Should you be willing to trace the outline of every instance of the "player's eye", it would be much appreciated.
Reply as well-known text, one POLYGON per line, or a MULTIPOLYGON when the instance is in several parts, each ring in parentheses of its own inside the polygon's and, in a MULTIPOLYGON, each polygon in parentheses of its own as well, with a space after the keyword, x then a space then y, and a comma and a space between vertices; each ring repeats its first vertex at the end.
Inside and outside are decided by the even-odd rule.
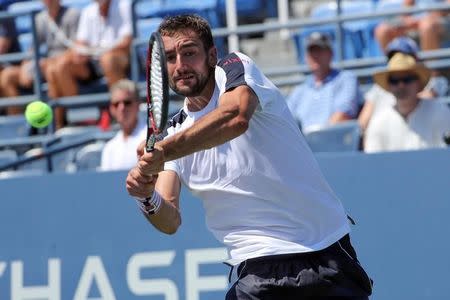
POLYGON ((174 61, 176 59, 176 55, 170 54, 168 55, 166 55, 167 62, 168 61, 174 61))

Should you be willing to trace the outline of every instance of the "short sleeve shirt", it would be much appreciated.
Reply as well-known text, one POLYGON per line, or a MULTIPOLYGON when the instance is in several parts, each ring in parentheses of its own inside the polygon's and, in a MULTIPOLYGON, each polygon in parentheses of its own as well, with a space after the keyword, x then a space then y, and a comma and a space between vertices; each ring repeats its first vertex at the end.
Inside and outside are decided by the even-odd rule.
POLYGON ((300 84, 289 96, 286 100, 291 111, 297 121, 301 126, 302 130, 306 131, 313 128, 325 126, 329 123, 329 119, 335 112, 342 112, 352 118, 356 118, 359 104, 361 101, 361 96, 356 77, 350 71, 344 71, 332 70, 321 85, 316 85, 313 75, 308 76, 304 83, 300 84))
POLYGON ((119 42, 124 38, 132 35, 131 10, 131 3, 127 0, 111 0, 108 16, 105 20, 99 13, 99 6, 97 2, 94 2, 84 8, 81 14, 79 24, 77 35, 77 40, 86 43, 91 47, 111 48, 115 44, 119 42))
POLYGON ((254 91, 259 100, 259 104, 250 121, 249 127, 245 133, 221 145, 205 150, 200 151, 165 164, 165 169, 175 171, 183 184, 202 200, 204 205, 207 225, 216 238, 228 247, 230 255, 229 263, 234 265, 248 258, 277 254, 305 252, 320 250, 332 244, 349 231, 348 225, 343 207, 323 177, 316 161, 291 114, 281 93, 264 75, 256 66, 250 58, 241 53, 232 53, 222 59, 215 68, 216 86, 212 97, 207 105, 202 110, 194 112, 188 110, 186 106, 172 121, 168 131, 169 136, 189 127, 202 117, 218 107, 220 96, 238 86, 246 85, 254 91))
POLYGON ((50 20, 47 11, 42 11, 36 15, 37 32, 39 43, 47 45, 47 55, 50 57, 61 53, 67 49, 67 46, 64 38, 74 41, 76 37, 76 31, 78 26, 79 16, 79 11, 73 8, 61 7, 61 8, 56 18, 55 23, 65 37, 61 37, 49 24, 50 20))

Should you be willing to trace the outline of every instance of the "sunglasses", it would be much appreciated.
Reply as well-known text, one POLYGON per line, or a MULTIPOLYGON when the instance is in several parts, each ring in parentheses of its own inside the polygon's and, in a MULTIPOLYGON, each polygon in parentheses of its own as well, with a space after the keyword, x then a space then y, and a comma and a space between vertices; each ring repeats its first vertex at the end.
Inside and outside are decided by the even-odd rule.
POLYGON ((115 103, 111 103, 112 106, 116 108, 118 107, 121 102, 125 107, 127 107, 133 104, 133 100, 128 99, 128 100, 113 102, 115 103))
POLYGON ((419 79, 418 76, 414 75, 409 75, 411 76, 397 77, 389 77, 388 79, 388 83, 392 85, 397 85, 401 82, 403 82, 405 84, 409 84, 419 79))

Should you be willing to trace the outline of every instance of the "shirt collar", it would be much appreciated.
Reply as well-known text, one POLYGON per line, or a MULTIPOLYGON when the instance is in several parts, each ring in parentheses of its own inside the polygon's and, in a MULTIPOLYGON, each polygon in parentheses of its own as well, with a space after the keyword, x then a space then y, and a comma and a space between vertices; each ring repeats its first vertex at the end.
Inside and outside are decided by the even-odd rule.
MULTIPOLYGON (((333 79, 341 72, 335 69, 331 69, 330 73, 327 76, 324 80, 322 85, 323 85, 333 80, 333 79)), ((307 78, 306 80, 306 84, 311 87, 313 88, 317 87, 315 83, 315 79, 313 74, 310 74, 307 78)))

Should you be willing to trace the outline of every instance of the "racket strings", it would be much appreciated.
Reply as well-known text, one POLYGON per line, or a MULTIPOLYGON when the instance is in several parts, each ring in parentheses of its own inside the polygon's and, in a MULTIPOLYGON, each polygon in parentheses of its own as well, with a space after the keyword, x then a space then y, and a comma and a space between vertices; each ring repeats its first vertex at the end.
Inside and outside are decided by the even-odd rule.
POLYGON ((152 47, 151 57, 150 72, 150 80, 151 102, 151 107, 153 114, 154 120, 158 127, 162 126, 164 124, 161 124, 163 111, 163 79, 161 61, 161 56, 159 44, 155 41, 152 47))

